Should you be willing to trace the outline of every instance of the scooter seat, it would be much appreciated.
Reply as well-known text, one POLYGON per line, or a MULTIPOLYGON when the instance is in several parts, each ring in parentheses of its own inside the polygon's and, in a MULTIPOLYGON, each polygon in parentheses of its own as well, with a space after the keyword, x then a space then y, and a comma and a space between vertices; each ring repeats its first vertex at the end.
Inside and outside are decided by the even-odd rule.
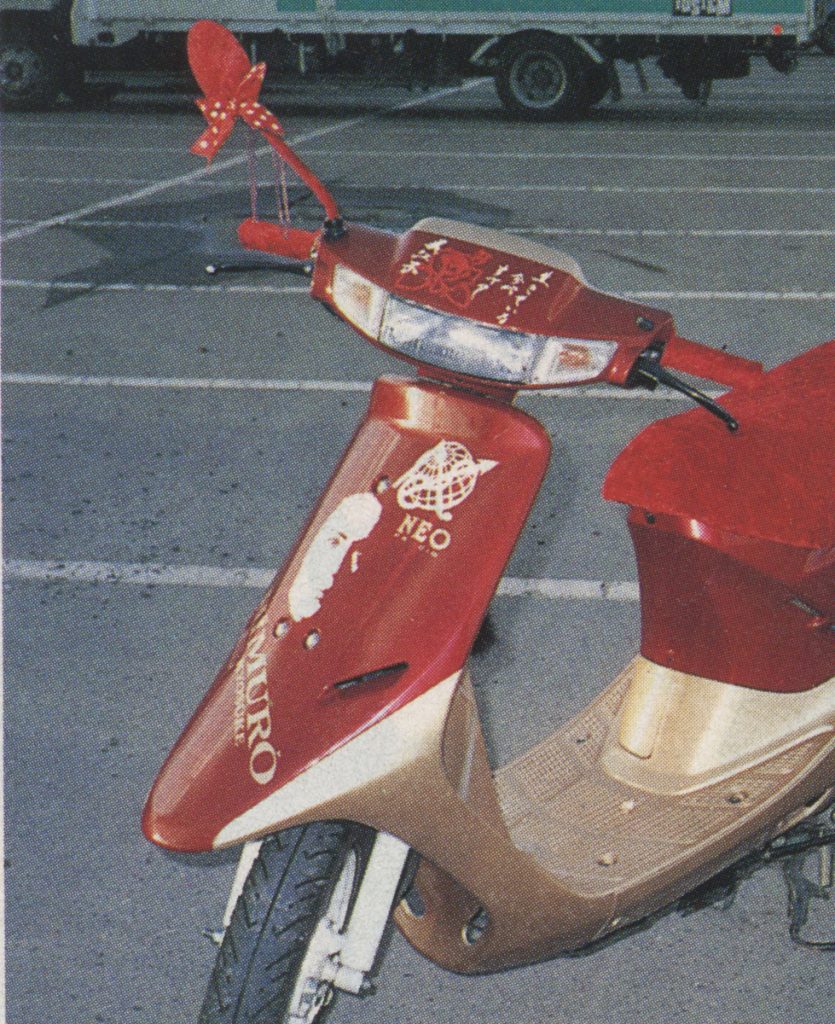
POLYGON ((604 484, 603 497, 649 511, 686 517, 708 526, 777 543, 808 548, 827 548, 835 545, 835 501, 833 497, 835 438, 835 408, 833 404, 833 379, 835 375, 835 339, 812 350, 767 373, 753 387, 732 391, 720 401, 739 420, 739 430, 732 434, 717 418, 700 408, 651 424, 623 450, 611 467, 604 484))

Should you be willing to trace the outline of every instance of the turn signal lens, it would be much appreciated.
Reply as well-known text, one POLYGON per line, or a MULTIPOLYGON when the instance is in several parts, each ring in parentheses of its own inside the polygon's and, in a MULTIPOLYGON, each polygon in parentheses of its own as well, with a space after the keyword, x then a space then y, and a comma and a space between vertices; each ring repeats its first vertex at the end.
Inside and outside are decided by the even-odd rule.
POLYGON ((388 293, 383 289, 349 268, 341 264, 337 264, 334 270, 332 282, 332 296, 334 304, 341 314, 355 327, 364 334, 376 339, 379 332, 388 293))

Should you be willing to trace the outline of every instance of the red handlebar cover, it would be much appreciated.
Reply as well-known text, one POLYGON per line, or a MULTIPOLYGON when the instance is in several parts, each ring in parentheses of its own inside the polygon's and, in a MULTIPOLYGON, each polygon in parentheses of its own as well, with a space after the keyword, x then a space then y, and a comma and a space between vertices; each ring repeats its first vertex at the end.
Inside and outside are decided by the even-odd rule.
POLYGON ((763 368, 761 363, 737 356, 693 342, 673 334, 665 345, 661 363, 668 368, 674 368, 693 375, 732 387, 747 387, 756 383, 762 378, 763 368))
POLYGON ((258 250, 303 262, 309 260, 319 233, 286 225, 278 225, 270 221, 256 220, 249 218, 240 223, 237 233, 239 240, 244 247, 251 250, 258 250))

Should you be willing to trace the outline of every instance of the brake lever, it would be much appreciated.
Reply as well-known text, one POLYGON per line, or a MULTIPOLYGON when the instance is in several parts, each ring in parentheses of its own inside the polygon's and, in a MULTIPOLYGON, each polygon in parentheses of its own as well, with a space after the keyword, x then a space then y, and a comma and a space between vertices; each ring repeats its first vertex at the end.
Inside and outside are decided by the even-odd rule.
POLYGON ((274 270, 306 276, 311 276, 313 269, 313 263, 275 257, 271 260, 264 259, 219 261, 210 263, 205 266, 205 272, 212 277, 224 273, 242 273, 269 270, 274 270))
POLYGON ((653 391, 660 384, 684 395, 701 406, 721 420, 731 432, 738 431, 739 422, 724 408, 703 392, 670 373, 660 362, 663 350, 661 348, 651 347, 642 352, 633 366, 627 381, 627 386, 641 386, 653 391))

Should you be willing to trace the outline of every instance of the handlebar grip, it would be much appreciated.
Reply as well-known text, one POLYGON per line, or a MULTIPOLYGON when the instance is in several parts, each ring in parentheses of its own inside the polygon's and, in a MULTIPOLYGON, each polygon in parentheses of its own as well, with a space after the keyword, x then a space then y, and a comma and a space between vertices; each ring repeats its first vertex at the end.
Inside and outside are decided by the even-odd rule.
POLYGON ((301 262, 309 261, 317 236, 317 232, 250 218, 240 223, 237 231, 239 240, 245 248, 258 250, 274 255, 301 262))
POLYGON ((737 356, 685 339, 674 334, 666 343, 660 363, 669 368, 675 368, 684 372, 731 387, 744 387, 754 385, 763 375, 763 368, 761 363, 737 356))

